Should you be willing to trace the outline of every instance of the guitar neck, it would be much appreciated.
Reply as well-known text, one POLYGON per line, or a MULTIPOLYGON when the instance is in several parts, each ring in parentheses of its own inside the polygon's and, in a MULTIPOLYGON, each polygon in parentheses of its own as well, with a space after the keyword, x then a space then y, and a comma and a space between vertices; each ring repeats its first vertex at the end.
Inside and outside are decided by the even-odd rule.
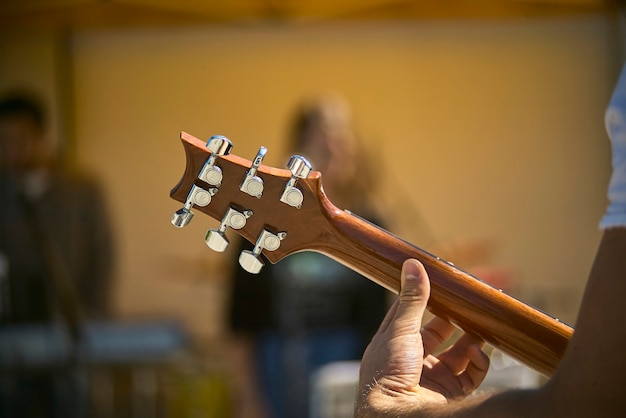
POLYGON ((467 332, 473 334, 544 375, 549 376, 554 372, 566 348, 573 331, 571 327, 510 296, 439 258, 348 212, 339 210, 326 200, 325 204, 328 221, 334 231, 314 249, 331 257, 397 294, 400 289, 400 275, 403 262, 409 258, 418 259, 425 267, 431 283, 431 294, 428 307, 432 313, 448 320, 467 332))
MULTIPOLYGON (((308 178, 297 178, 297 186, 301 192, 304 204, 291 207, 278 199, 294 179, 289 171, 260 165, 257 172, 264 180, 263 198, 241 192, 242 179, 248 178, 248 169, 252 162, 232 154, 220 156, 219 165, 223 175, 222 186, 213 190, 213 199, 192 207, 217 220, 222 220, 222 229, 226 228, 223 218, 233 209, 243 210, 239 219, 244 219, 243 211, 250 216, 236 231, 253 244, 263 235, 263 231, 281 232, 280 244, 263 253, 273 264, 295 252, 309 250, 324 253, 395 293, 399 293, 401 267, 407 258, 416 258, 426 267, 431 283, 431 295, 428 306, 431 312, 452 322, 468 333, 473 334, 539 372, 549 376, 554 372, 566 348, 573 331, 571 327, 510 296, 448 263, 348 212, 340 210, 329 201, 323 191, 320 172, 311 172, 308 178)), ((185 147, 187 162, 185 173, 178 184, 171 190, 171 197, 186 204, 173 218, 174 225, 183 226, 190 221, 192 203, 198 203, 190 198, 192 188, 211 189, 198 175, 208 161, 209 152, 201 140, 183 132, 181 138, 185 147)), ((276 235, 273 244, 280 241, 276 235)))

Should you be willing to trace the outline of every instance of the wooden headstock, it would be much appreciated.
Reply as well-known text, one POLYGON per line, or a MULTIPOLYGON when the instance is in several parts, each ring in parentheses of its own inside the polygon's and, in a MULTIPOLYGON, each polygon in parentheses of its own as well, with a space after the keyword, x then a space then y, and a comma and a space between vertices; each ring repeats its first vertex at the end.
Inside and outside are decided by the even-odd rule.
MULTIPOLYGON (((212 185, 198 177, 212 154, 205 142, 183 131, 181 137, 185 149, 187 162, 184 174, 180 182, 171 190, 171 197, 183 203, 187 202, 191 190, 195 187, 209 194, 215 193, 210 198, 210 203, 205 206, 194 204, 190 207, 190 211, 200 211, 221 222, 227 213, 234 210, 250 216, 245 218, 245 225, 235 231, 254 244, 264 232, 281 237, 278 248, 272 250, 266 247, 262 250, 265 257, 274 263, 292 253, 307 249, 318 250, 324 247, 324 237, 332 227, 327 220, 327 214, 338 210, 326 197, 323 191, 320 172, 312 171, 304 178, 297 177, 288 169, 279 169, 259 164, 254 175, 262 180, 263 189, 261 196, 256 197, 240 189, 254 163, 259 161, 250 161, 232 154, 220 156, 215 161, 223 176, 219 187, 212 185), (302 203, 299 207, 280 201, 287 187, 294 187, 301 192, 302 203)), ((223 233, 235 228, 228 227, 223 233)), ((239 216, 238 222, 244 222, 239 216)))

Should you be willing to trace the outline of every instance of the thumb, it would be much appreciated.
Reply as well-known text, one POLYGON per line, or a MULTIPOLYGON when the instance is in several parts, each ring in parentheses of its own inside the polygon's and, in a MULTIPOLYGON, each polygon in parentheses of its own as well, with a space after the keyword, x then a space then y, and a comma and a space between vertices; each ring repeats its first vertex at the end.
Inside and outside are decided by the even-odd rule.
POLYGON ((415 328, 416 332, 419 332, 421 325, 423 315, 426 308, 430 292, 430 283, 426 272, 422 264, 418 261, 414 259, 408 259, 403 264, 401 276, 401 287, 397 309, 395 316, 396 324, 402 327, 408 327, 415 328))

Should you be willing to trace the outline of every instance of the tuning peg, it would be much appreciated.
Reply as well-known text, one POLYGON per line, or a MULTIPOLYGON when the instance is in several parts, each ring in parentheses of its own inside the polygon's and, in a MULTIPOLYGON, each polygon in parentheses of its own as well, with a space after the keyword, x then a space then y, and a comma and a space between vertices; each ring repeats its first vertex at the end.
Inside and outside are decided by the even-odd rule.
POLYGON ((251 168, 248 171, 240 186, 240 190, 254 197, 261 198, 262 193, 264 188, 263 181, 260 177, 256 176, 256 173, 264 157, 267 152, 267 148, 262 146, 259 150, 254 160, 253 160, 251 168))
POLYGON ((194 205, 203 207, 208 205, 211 201, 211 197, 217 193, 217 188, 211 188, 206 190, 193 184, 191 188, 183 207, 174 213, 171 222, 174 226, 181 228, 189 224, 194 215, 193 211, 191 210, 194 205))
POLYGON ((206 142, 206 147, 211 153, 211 154, 198 175, 199 178, 211 185, 218 186, 218 188, 221 183, 223 175, 221 168, 215 165, 218 156, 224 156, 229 154, 233 146, 232 142, 227 137, 220 135, 214 135, 206 142))
POLYGON ((194 215, 193 211, 188 210, 185 208, 181 208, 174 213, 172 217, 171 222, 175 227, 181 228, 189 224, 194 215))
POLYGON ((229 244, 229 242, 225 234, 226 229, 230 227, 234 229, 240 229, 244 227, 248 218, 254 213, 248 209, 241 212, 231 207, 227 211, 222 220, 218 229, 209 229, 206 234, 205 241, 210 248, 218 252, 224 252, 229 244))
POLYGON ((276 234, 264 229, 257 240, 253 251, 247 250, 242 251, 239 258, 239 262, 242 268, 248 272, 254 274, 258 274, 264 265, 264 262, 259 257, 263 249, 267 249, 269 251, 274 251, 280 247, 280 243, 286 236, 286 232, 280 232, 276 234))
POLYGON ((287 166, 292 174, 291 178, 286 184, 281 196, 280 201, 294 207, 299 208, 302 206, 303 198, 303 194, 295 185, 298 178, 307 178, 312 170, 312 167, 309 161, 305 158, 298 155, 294 155, 289 160, 287 166))

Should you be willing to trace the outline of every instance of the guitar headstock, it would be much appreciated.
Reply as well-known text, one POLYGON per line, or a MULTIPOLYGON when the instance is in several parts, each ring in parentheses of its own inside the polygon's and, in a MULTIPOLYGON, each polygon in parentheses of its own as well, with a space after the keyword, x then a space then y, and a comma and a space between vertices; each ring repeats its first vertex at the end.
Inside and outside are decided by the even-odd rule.
POLYGON ((231 154, 232 144, 225 136, 214 136, 205 142, 183 131, 181 137, 186 153, 186 167, 183 177, 170 193, 172 198, 183 203, 183 208, 173 213, 172 224, 177 227, 184 227, 192 220, 195 211, 199 211, 219 221, 219 228, 208 229, 205 239, 206 244, 215 251, 224 252, 229 243, 227 230, 233 230, 255 245, 254 250, 243 252, 240 256, 240 265, 249 272, 258 273, 264 264, 258 255, 263 254, 270 262, 274 263, 292 253, 308 249, 315 249, 315 245, 323 240, 324 231, 327 224, 325 214, 336 209, 324 195, 321 183, 321 173, 311 170, 311 165, 304 157, 292 156, 287 165, 288 169, 279 169, 263 165, 262 160, 268 150, 263 146, 252 161, 231 154))

